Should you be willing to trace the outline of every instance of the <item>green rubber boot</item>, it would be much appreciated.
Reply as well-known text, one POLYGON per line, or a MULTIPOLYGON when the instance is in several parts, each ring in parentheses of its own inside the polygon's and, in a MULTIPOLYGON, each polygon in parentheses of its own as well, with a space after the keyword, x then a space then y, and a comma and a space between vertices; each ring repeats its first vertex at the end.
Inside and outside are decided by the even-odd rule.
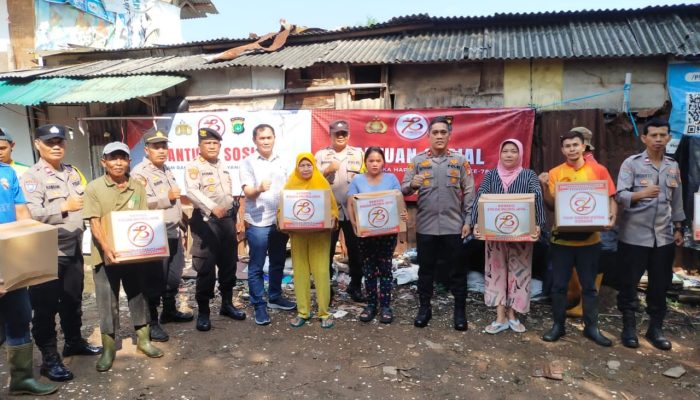
POLYGON ((150 328, 147 324, 136 331, 137 337, 137 349, 141 352, 147 356, 151 358, 159 358, 164 355, 163 351, 152 345, 150 339, 150 328))
POLYGON ((33 395, 38 396, 52 394, 58 390, 58 386, 51 384, 44 384, 34 379, 33 374, 33 342, 18 346, 7 346, 7 354, 10 371, 10 376, 9 395, 33 395))
POLYGON ((101 334, 102 341, 103 351, 100 358, 96 364, 96 370, 99 372, 105 372, 111 369, 113 363, 116 355, 116 346, 115 339, 113 335, 105 334, 101 334))

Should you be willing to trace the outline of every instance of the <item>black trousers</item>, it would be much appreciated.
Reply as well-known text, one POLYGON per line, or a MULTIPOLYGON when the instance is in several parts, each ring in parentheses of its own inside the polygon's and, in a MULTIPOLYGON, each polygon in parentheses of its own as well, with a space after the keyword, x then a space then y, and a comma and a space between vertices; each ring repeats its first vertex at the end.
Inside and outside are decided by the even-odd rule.
POLYGON ((601 249, 600 243, 588 246, 565 246, 556 244, 552 244, 550 248, 550 255, 552 267, 552 294, 566 295, 568 288, 568 284, 572 274, 573 269, 575 266, 582 289, 582 297, 594 298, 598 295, 595 285, 595 280, 598 270, 598 266, 601 249))
POLYGON ((449 283, 450 289, 455 299, 462 299, 466 298, 467 290, 467 266, 464 260, 460 260, 462 240, 459 234, 449 235, 427 235, 417 233, 417 248, 419 268, 418 275, 418 291, 420 299, 424 301, 431 299, 433 292, 433 285, 437 275, 443 272, 437 269, 442 268, 448 269, 444 273, 449 274, 449 283), (444 262, 438 262, 440 258, 444 262))
POLYGON ((58 256, 58 279, 29 287, 29 294, 33 311, 32 326, 32 334, 37 346, 41 349, 55 347, 57 342, 56 322, 55 318, 57 313, 60 317, 60 323, 66 342, 75 342, 81 340, 82 295, 84 287, 84 270, 83 257, 78 248, 76 256, 58 256))
POLYGON ((358 243, 358 239, 354 232, 351 222, 348 220, 338 221, 340 229, 332 231, 330 254, 330 275, 333 276, 333 258, 335 254, 336 245, 339 238, 340 232, 342 229, 345 240, 345 243, 347 250, 349 262, 349 275, 351 279, 351 285, 360 286, 361 284, 363 275, 361 258, 359 252, 358 243))
POLYGON ((667 309, 666 300, 666 292, 670 286, 672 279, 672 266, 675 252, 674 243, 658 247, 647 247, 629 244, 624 242, 618 242, 618 254, 621 266, 625 267, 625 272, 618 275, 620 289, 617 298, 618 309, 622 312, 637 311, 639 304, 637 289, 640 279, 646 270, 648 275, 648 282, 646 294, 647 307, 646 311, 651 318, 660 321, 665 317, 667 309))
POLYGON ((236 282, 236 273, 238 257, 237 250, 237 239, 234 218, 212 219, 204 221, 200 213, 195 211, 191 223, 191 229, 193 237, 192 251, 192 264, 197 274, 195 297, 198 303, 206 303, 213 298, 216 281, 216 267, 218 267, 218 273, 219 289, 222 295, 230 295, 236 282))
POLYGON ((180 238, 168 238, 169 252, 169 257, 163 261, 162 268, 149 268, 146 273, 144 292, 147 298, 150 307, 156 307, 160 304, 161 298, 173 298, 177 295, 182 277, 182 273, 184 266, 184 250, 180 238))

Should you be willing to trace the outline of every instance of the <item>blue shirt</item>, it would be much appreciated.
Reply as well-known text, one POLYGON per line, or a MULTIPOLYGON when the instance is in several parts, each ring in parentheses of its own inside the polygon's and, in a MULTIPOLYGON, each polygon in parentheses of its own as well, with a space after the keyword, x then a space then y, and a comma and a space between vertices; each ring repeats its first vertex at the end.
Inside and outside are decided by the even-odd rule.
POLYGON ((18 204, 26 204, 23 192, 21 189, 16 173, 12 167, 7 164, 0 163, 0 223, 4 223, 16 221, 16 211, 15 206, 18 204))
POLYGON ((359 193, 373 192, 391 190, 395 189, 400 191, 401 189, 400 183, 395 175, 391 173, 382 173, 380 182, 376 185, 370 185, 365 174, 357 175, 354 177, 349 186, 348 193, 348 198, 359 193))

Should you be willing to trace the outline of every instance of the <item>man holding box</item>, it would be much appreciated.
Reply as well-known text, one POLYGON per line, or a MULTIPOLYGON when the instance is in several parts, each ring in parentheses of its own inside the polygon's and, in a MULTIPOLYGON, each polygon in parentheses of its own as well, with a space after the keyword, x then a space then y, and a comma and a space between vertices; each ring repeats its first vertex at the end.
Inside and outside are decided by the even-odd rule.
POLYGON ((58 228, 58 279, 30 287, 29 291, 33 310, 32 331, 34 339, 42 354, 41 374, 55 381, 65 381, 73 379, 73 374, 63 363, 57 351, 56 314, 60 315, 61 326, 65 337, 63 356, 86 355, 97 355, 101 353, 101 348, 91 345, 81 336, 82 296, 84 285, 84 265, 81 246, 83 233, 85 228, 82 216, 84 188, 81 174, 74 166, 62 163, 65 153, 67 127, 60 125, 44 125, 37 128, 34 145, 40 156, 39 161, 26 171, 21 179, 23 189, 32 218, 43 223, 54 225, 58 228))
POLYGON ((645 127, 641 139, 647 148, 643 153, 629 157, 623 162, 618 179, 617 199, 621 205, 619 242, 618 247, 620 262, 628 270, 619 276, 620 284, 617 300, 618 307, 623 316, 622 344, 633 349, 639 346, 636 330, 636 320, 635 313, 638 308, 637 286, 644 272, 648 273, 648 285, 646 293, 646 311, 651 319, 645 336, 650 343, 660 350, 671 350, 672 343, 662 335, 662 326, 666 311, 666 292, 671 282, 675 247, 683 244, 682 223, 685 219, 682 200, 682 188, 679 166, 672 158, 664 156, 666 145, 671 139, 668 121, 653 118, 645 127))
POLYGON ((165 164, 168 157, 168 139, 165 133, 154 129, 144 135, 144 149, 146 158, 132 169, 132 174, 146 189, 148 208, 163 210, 167 231, 170 256, 163 261, 163 269, 154 268, 148 270, 147 284, 146 288, 150 317, 150 340, 164 342, 170 339, 167 332, 160 326, 157 309, 162 297, 163 303, 163 311, 160 317, 160 322, 187 322, 192 321, 193 317, 192 313, 182 313, 176 307, 176 297, 180 284, 185 261, 179 226, 182 216, 182 211, 180 199, 180 190, 171 171, 165 164))
POLYGON ((233 205, 232 182, 228 171, 219 158, 222 137, 216 130, 201 127, 198 131, 199 149, 199 158, 187 165, 185 179, 188 197, 194 206, 193 214, 190 223, 193 240, 191 250, 193 268, 197 271, 196 292, 195 296, 198 306, 197 331, 209 331, 211 327, 209 302, 213 299, 216 280, 216 267, 218 267, 219 290, 222 298, 220 314, 236 320, 245 320, 246 314, 233 305, 233 288, 236 282, 236 272, 238 259, 236 225, 236 210, 233 205))
MULTIPOLYGON (((553 327, 541 337, 545 341, 556 341, 565 335, 565 326, 568 283, 575 265, 583 291, 583 302, 584 336, 603 346, 611 346, 612 342, 602 334, 598 328, 598 300, 595 279, 598 268, 598 262, 601 249, 599 232, 559 232, 556 226, 553 228, 550 251, 553 277, 552 292, 552 301, 553 327)), ((615 187, 606 168, 599 164, 586 161, 583 155, 585 148, 582 132, 572 130, 560 137, 561 150, 567 161, 539 176, 543 189, 544 201, 550 210, 554 210, 556 182, 582 182, 600 180, 607 181, 609 200, 609 217, 606 230, 614 226, 617 212, 617 207, 614 199, 615 187)))
POLYGON ((97 372, 105 372, 111 369, 116 353, 115 335, 119 327, 119 294, 121 283, 128 299, 128 305, 133 325, 137 335, 137 349, 149 357, 154 358, 163 357, 163 352, 151 344, 147 313, 148 309, 144 292, 146 268, 162 268, 159 262, 120 264, 118 260, 119 255, 109 242, 103 219, 114 211, 148 210, 145 188, 136 180, 130 178, 128 174, 130 151, 126 144, 119 142, 110 142, 103 149, 101 164, 106 171, 105 175, 90 182, 86 187, 83 217, 89 220, 93 237, 92 254, 94 262, 93 273, 103 349, 103 353, 96 365, 97 372))
POLYGON ((362 292, 362 264, 359 256, 358 241, 349 218, 346 214, 347 195, 350 183, 354 177, 362 172, 364 153, 361 148, 349 146, 349 124, 343 120, 336 120, 329 125, 329 133, 331 137, 331 145, 324 149, 320 150, 314 155, 319 169, 330 184, 338 206, 339 214, 339 224, 340 230, 333 230, 330 249, 330 268, 332 277, 333 265, 333 260, 340 231, 342 230, 348 255, 350 282, 346 291, 353 301, 362 302, 367 301, 362 292))
MULTIPOLYGON (((0 345, 7 339, 7 356, 10 373, 9 394, 14 395, 26 394, 31 395, 47 395, 57 391, 58 387, 52 384, 43 384, 35 380, 33 376, 33 345, 31 340, 29 324, 31 319, 31 304, 27 288, 21 288, 8 292, 0 287, 0 345)), ((15 172, 10 165, 0 162, 0 224, 31 218, 25 199, 15 172)), ((0 275, 0 285, 5 283, 0 275)))
POLYGON ((462 331, 467 329, 466 312, 467 278, 467 268, 463 260, 458 259, 463 238, 469 235, 471 230, 469 223, 474 195, 474 181, 469 164, 460 153, 449 150, 448 145, 452 128, 451 120, 445 117, 437 117, 430 120, 429 131, 430 149, 415 156, 405 173, 401 187, 404 195, 410 195, 418 191, 418 209, 416 224, 419 271, 418 287, 420 306, 413 324, 417 327, 426 327, 432 316, 430 301, 433 293, 433 285, 439 258, 446 257, 444 266, 450 269, 450 284, 452 293, 455 299, 454 314, 454 329, 462 331))

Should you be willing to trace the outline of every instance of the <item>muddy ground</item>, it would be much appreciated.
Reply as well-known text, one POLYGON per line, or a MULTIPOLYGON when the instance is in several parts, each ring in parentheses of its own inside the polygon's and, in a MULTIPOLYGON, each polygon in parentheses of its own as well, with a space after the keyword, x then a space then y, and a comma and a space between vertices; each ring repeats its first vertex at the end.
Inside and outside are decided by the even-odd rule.
MULTIPOLYGON (((426 329, 415 328, 412 323, 417 307, 415 286, 406 285, 396 288, 394 294, 395 322, 390 325, 358 322, 360 305, 348 301, 341 284, 334 309, 349 311, 347 316, 337 319, 335 327, 325 331, 316 320, 298 329, 288 326, 294 313, 271 311, 272 324, 261 328, 253 323, 251 307, 247 307, 248 319, 241 322, 218 316, 218 299, 213 302, 212 317, 213 329, 206 333, 195 331, 194 322, 164 325, 172 340, 158 345, 167 352, 162 359, 149 359, 135 352, 126 304, 122 303, 121 347, 111 372, 99 373, 94 370, 95 357, 74 357, 64 360, 76 375, 75 380, 62 384, 60 391, 51 399, 336 399, 524 399, 528 398, 575 399, 700 399, 700 307, 673 303, 665 329, 673 344, 672 352, 658 351, 641 338, 641 348, 634 350, 623 347, 619 341, 621 319, 614 305, 614 291, 606 287, 602 289, 601 328, 616 341, 613 348, 601 348, 583 337, 581 320, 567 320, 567 337, 554 344, 542 342, 539 337, 550 324, 548 304, 534 303, 530 314, 523 321, 529 330, 522 335, 507 331, 491 336, 483 331, 495 315, 483 305, 482 294, 471 294, 468 306, 469 329, 466 333, 453 330, 451 300, 448 295, 440 295, 434 300, 433 319, 426 329), (535 370, 551 362, 563 369, 561 381, 532 376, 535 370), (677 380, 663 376, 663 371, 681 365, 687 372, 677 380)), ((85 293, 83 334, 93 343, 100 343, 94 294, 85 293)), ((194 307, 194 282, 189 280, 180 293, 190 307, 194 307)), ((7 397, 8 367, 3 357, 0 368, 3 385, 0 398, 7 397)), ((238 284, 238 301, 245 303, 245 285, 238 284)), ((648 321, 639 314, 641 334, 648 321)), ((35 349, 35 368, 37 375, 40 355, 35 349)))

